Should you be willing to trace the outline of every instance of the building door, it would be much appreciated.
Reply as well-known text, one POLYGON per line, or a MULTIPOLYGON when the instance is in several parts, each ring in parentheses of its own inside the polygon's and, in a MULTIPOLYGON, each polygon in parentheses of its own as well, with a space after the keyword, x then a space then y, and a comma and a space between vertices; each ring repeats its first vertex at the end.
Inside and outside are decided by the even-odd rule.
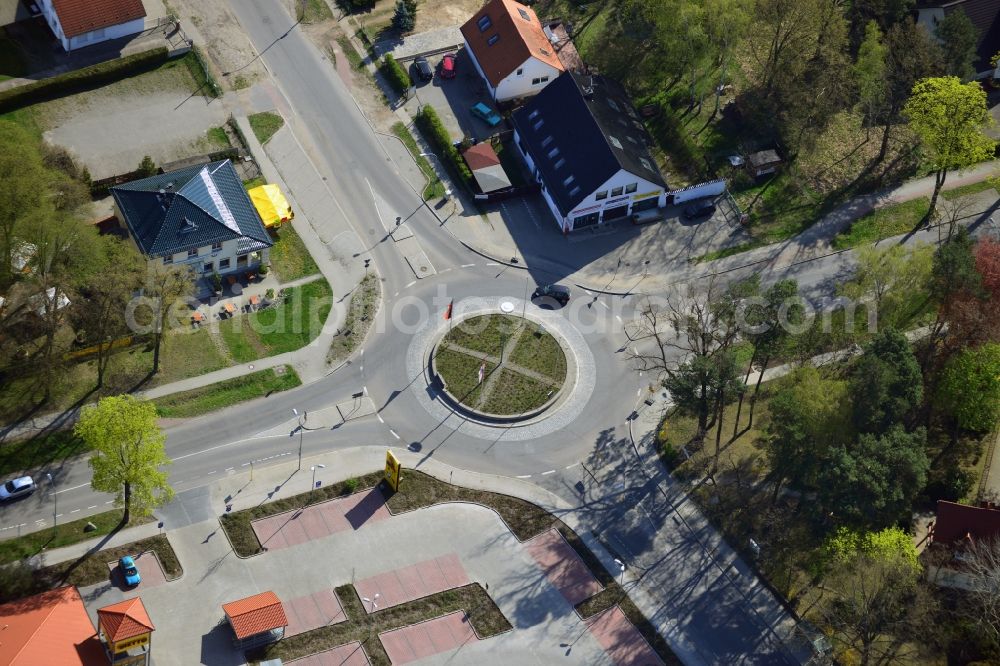
POLYGON ((651 197, 637 201, 632 204, 632 211, 633 213, 654 208, 657 206, 658 201, 658 197, 651 197))
POLYGON ((591 226, 598 223, 599 219, 599 213, 597 212, 579 216, 573 219, 573 230, 577 230, 589 226, 591 226))
POLYGON ((606 222, 625 217, 628 213, 628 204, 607 209, 603 210, 603 220, 606 222))

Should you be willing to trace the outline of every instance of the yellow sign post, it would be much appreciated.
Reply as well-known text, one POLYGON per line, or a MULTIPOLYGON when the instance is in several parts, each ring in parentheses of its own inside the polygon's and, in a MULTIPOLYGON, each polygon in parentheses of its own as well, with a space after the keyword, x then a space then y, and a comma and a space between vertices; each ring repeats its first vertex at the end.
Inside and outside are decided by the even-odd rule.
POLYGON ((401 464, 397 457, 389 450, 387 450, 384 476, 387 483, 394 492, 398 490, 401 477, 401 464))

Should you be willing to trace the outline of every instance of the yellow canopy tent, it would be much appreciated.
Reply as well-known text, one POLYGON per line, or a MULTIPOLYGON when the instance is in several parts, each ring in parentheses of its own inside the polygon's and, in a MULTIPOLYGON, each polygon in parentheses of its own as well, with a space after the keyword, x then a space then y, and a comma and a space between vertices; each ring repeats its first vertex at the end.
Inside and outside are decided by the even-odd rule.
POLYGON ((293 219, 294 215, 288 202, 277 185, 271 184, 266 184, 250 189, 248 193, 265 226, 269 228, 278 226, 293 219))

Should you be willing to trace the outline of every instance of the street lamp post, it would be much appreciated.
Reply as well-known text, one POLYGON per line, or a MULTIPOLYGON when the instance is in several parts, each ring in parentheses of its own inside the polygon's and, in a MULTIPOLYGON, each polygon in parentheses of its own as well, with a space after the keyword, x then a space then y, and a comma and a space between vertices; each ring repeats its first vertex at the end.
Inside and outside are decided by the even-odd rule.
POLYGON ((298 419, 298 429, 300 437, 299 439, 298 460, 298 470, 302 470, 302 450, 303 442, 304 426, 307 421, 307 411, 303 411, 300 417, 297 409, 293 408, 293 413, 298 419))
MULTIPOLYGON (((436 154, 432 153, 420 153, 421 156, 426 157, 431 157, 437 160, 443 172, 445 169, 444 164, 436 154)), ((446 183, 442 179, 442 183, 445 189, 445 200, 447 201, 451 195, 451 191, 446 183)))
POLYGON ((311 466, 312 478, 311 493, 315 489, 316 485, 315 482, 316 470, 325 468, 325 464, 316 464, 318 465, 311 466))
POLYGON ((619 585, 623 587, 624 578, 624 574, 626 569, 626 564, 622 561, 616 558, 614 561, 616 565, 620 568, 621 575, 620 576, 620 581, 619 585))
MULTIPOLYGON (((377 600, 380 597, 380 593, 376 593, 372 598, 362 597, 363 602, 369 603, 371 607, 368 615, 372 615, 378 609, 377 600)), ((369 640, 373 639, 374 631, 374 619, 370 617, 369 620, 369 640)))
POLYGON ((54 504, 53 513, 53 538, 55 538, 57 526, 57 494, 55 491, 55 486, 53 477, 51 473, 45 473, 50 484, 51 491, 50 491, 53 497, 54 504))

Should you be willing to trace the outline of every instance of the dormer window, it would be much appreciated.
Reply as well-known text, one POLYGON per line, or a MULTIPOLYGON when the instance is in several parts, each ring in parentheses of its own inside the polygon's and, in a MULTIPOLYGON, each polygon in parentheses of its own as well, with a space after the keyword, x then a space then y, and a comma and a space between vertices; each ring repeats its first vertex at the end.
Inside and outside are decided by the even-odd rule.
POLYGON ((568 192, 569 196, 575 196, 580 192, 580 188, 579 186, 575 186, 568 192))
POLYGON ((572 183, 574 182, 575 178, 572 174, 565 179, 564 178, 563 184, 564 186, 568 186, 572 183))
POLYGON ((198 225, 188 218, 184 216, 183 221, 181 228, 179 230, 180 233, 188 233, 198 229, 198 225))
POLYGON ((487 40, 487 44, 490 46, 494 45, 500 39, 499 34, 492 34, 487 40))
POLYGON ((544 120, 542 119, 538 119, 538 120, 533 126, 534 130, 539 130, 544 124, 544 120))
POLYGON ((478 27, 480 32, 484 32, 491 27, 492 23, 490 17, 487 15, 483 15, 477 22, 478 27))
POLYGON ((554 163, 554 168, 557 169, 561 168, 566 162, 565 158, 561 157, 554 163))
POLYGON ((551 144, 553 140, 553 136, 547 136, 541 143, 542 148, 543 147, 547 147, 550 143, 551 144))
POLYGON ((549 150, 548 157, 551 158, 555 158, 559 153, 560 152, 558 147, 554 147, 550 152, 549 150))
POLYGON ((535 119, 539 114, 539 112, 536 108, 536 110, 531 111, 528 116, 528 119, 531 120, 535 119))

